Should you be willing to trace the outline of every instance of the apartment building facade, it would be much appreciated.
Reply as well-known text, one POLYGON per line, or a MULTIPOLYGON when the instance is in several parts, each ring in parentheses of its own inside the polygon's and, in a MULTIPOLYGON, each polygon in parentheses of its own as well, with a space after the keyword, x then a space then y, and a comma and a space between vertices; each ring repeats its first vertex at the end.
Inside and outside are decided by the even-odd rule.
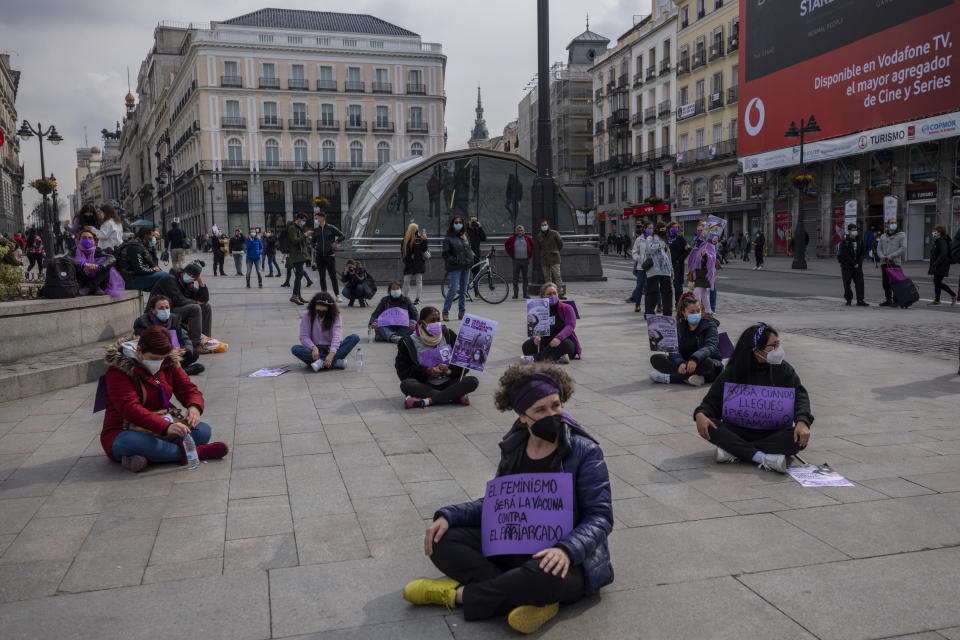
POLYGON ((316 197, 332 223, 337 224, 363 181, 380 164, 416 155, 428 156, 444 151, 445 57, 439 44, 422 42, 417 34, 371 16, 300 10, 265 9, 207 26, 163 24, 157 30, 182 30, 178 69, 149 117, 139 119, 147 154, 154 153, 154 183, 159 176, 158 200, 165 222, 177 217, 189 234, 206 232, 215 223, 221 230, 252 227, 281 227, 298 211, 313 212, 316 197))
POLYGON ((9 53, 2 53, 0 57, 0 125, 5 141, 0 148, 0 231, 9 236, 24 227, 22 193, 24 181, 23 168, 19 160, 20 145, 17 133, 19 123, 15 104, 20 80, 20 71, 11 69, 9 53))

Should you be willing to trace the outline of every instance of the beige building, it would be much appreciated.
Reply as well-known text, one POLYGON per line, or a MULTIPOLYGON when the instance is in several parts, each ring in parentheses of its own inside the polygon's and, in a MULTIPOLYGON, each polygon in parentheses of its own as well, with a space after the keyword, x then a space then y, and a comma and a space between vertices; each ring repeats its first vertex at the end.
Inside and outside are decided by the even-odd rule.
POLYGON ((124 139, 121 146, 135 153, 138 145, 140 162, 124 163, 123 174, 130 193, 149 192, 150 174, 165 223, 177 216, 190 236, 207 231, 216 223, 220 229, 282 226, 297 211, 313 212, 313 199, 319 196, 330 221, 337 225, 363 180, 380 164, 416 155, 428 156, 444 151, 444 79, 446 59, 439 44, 422 42, 417 34, 369 15, 278 9, 265 9, 210 25, 162 23, 154 37, 176 61, 172 77, 150 71, 160 62, 147 58, 137 83, 142 103, 145 93, 156 97, 148 116, 136 106, 130 127, 138 126, 137 141, 124 139), (141 163, 147 166, 143 179, 135 179, 141 163))
POLYGON ((22 194, 24 178, 19 158, 20 144, 16 133, 19 126, 15 104, 21 72, 11 69, 9 53, 0 54, 0 126, 6 141, 0 148, 0 232, 9 235, 24 228, 22 194))
POLYGON ((711 214, 728 219, 727 234, 758 228, 761 224, 762 177, 758 177, 759 182, 746 184, 737 162, 739 11, 738 2, 729 0, 678 0, 678 43, 676 135, 677 161, 674 217, 682 220, 688 229, 694 226, 696 219, 711 214))

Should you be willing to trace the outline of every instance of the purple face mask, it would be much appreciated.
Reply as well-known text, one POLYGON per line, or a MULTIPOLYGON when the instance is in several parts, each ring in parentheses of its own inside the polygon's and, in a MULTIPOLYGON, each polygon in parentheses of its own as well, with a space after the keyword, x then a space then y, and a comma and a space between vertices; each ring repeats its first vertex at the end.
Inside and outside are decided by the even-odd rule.
POLYGON ((92 249, 94 246, 94 241, 89 238, 83 238, 80 243, 80 247, 86 250, 92 249))
POLYGON ((671 228, 669 231, 670 236, 674 236, 678 235, 678 229, 676 228, 671 228))
POLYGON ((653 235, 653 229, 648 229, 645 231, 645 235, 648 236, 648 237, 653 235))

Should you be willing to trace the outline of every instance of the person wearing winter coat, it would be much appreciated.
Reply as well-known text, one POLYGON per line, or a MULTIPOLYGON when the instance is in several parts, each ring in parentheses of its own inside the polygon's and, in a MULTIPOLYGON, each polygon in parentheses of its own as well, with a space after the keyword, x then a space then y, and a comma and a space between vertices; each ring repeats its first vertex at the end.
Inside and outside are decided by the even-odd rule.
POLYGON ((256 270, 258 280, 259 288, 263 287, 261 268, 261 260, 264 249, 263 244, 256 229, 250 229, 248 238, 245 241, 246 267, 246 288, 250 288, 250 278, 252 269, 256 270))
POLYGON ((956 305, 958 298, 956 292, 943 282, 948 277, 949 273, 951 260, 950 256, 951 250, 950 240, 945 228, 941 225, 936 225, 933 232, 933 243, 931 249, 928 273, 933 276, 934 290, 934 300, 927 304, 934 305, 939 305, 942 291, 946 291, 951 297, 951 304, 956 305))
POLYGON ((401 257, 404 265, 402 289, 403 296, 407 296, 411 286, 411 282, 415 280, 416 290, 414 305, 419 305, 422 289, 422 281, 426 268, 426 255, 428 251, 427 234, 425 229, 421 231, 417 223, 411 223, 406 230, 401 247, 401 257))
POLYGON ((316 267, 319 273, 318 277, 322 291, 327 291, 326 278, 329 277, 333 294, 337 301, 342 301, 339 290, 335 262, 335 252, 339 244, 343 241, 345 236, 336 226, 327 224, 325 212, 320 211, 315 214, 315 224, 311 238, 311 243, 313 247, 316 267))
POLYGON ((699 435, 716 446, 717 463, 752 461, 761 469, 786 473, 787 459, 807 447, 814 418, 811 412, 809 396, 796 372, 785 360, 778 332, 763 322, 747 328, 742 334, 727 365, 711 386, 706 396, 693 413, 699 435), (787 408, 786 400, 792 397, 792 413, 787 408))
POLYGON ((886 230, 879 238, 877 242, 877 255, 881 263, 882 286, 886 300, 878 306, 890 307, 894 306, 891 282, 889 278, 888 269, 900 267, 905 257, 907 242, 906 235, 903 231, 899 231, 899 226, 896 220, 887 220, 886 230))
POLYGON ((504 241, 504 248, 512 261, 513 283, 513 298, 518 299, 520 278, 522 278, 524 296, 527 296, 529 263, 533 254, 534 244, 532 236, 526 234, 523 225, 516 225, 515 233, 504 241))
POLYGON ((221 275, 225 275, 224 266, 226 256, 229 252, 229 242, 225 234, 214 235, 212 239, 213 267, 215 276, 221 275))
POLYGON ((181 355, 173 346, 167 328, 152 326, 145 329, 136 340, 121 340, 107 348, 105 362, 108 367, 103 379, 105 387, 105 412, 100 441, 107 456, 130 471, 139 472, 152 463, 170 462, 187 463, 183 439, 188 433, 196 445, 198 457, 202 460, 223 458, 228 452, 228 446, 221 442, 210 443, 211 426, 199 420, 205 406, 202 394, 180 367, 181 355), (179 401, 183 408, 175 406, 174 400, 179 401))
POLYGON ((615 579, 607 540, 614 525, 609 475, 599 443, 562 408, 574 392, 572 379, 557 366, 544 364, 520 364, 509 367, 500 379, 494 399, 499 411, 515 411, 518 417, 500 443, 501 455, 495 476, 564 472, 572 476, 572 495, 565 496, 573 505, 572 530, 560 530, 560 539, 544 542, 537 552, 509 555, 483 555, 482 514, 485 498, 441 508, 434 515, 434 521, 425 531, 424 552, 447 579, 416 579, 404 586, 403 598, 415 605, 436 604, 452 608, 462 605, 465 620, 472 621, 507 615, 508 626, 523 633, 532 633, 556 615, 560 604, 570 604, 595 593, 615 579))
POLYGON ((449 281, 448 289, 442 309, 442 318, 444 322, 449 321, 449 311, 455 298, 458 300, 458 317, 462 320, 466 309, 466 296, 470 273, 470 269, 473 264, 474 256, 464 229, 464 220, 462 216, 456 215, 451 219, 446 235, 443 240, 442 256, 449 281))
POLYGON ((189 337, 195 352, 200 354, 211 353, 202 346, 203 336, 209 336, 212 331, 212 308, 208 289, 204 282, 201 274, 204 263, 198 261, 187 264, 183 270, 173 269, 156 283, 152 292, 155 295, 163 295, 170 300, 172 311, 177 314, 188 327, 189 337))
POLYGON ((847 234, 838 246, 837 258, 840 265, 846 305, 850 307, 853 297, 853 292, 851 288, 851 281, 855 284, 856 292, 857 306, 869 306, 864 299, 864 289, 863 262, 866 255, 866 249, 859 237, 858 229, 856 224, 852 223, 847 226, 847 234))
POLYGON ((276 236, 273 231, 269 230, 265 232, 264 241, 264 254, 266 266, 269 268, 269 273, 264 277, 280 277, 281 270, 276 258, 278 246, 278 241, 276 236), (276 268, 276 274, 274 274, 274 268, 276 268))
POLYGON ((554 282, 560 290, 560 299, 565 299, 565 288, 561 273, 561 251, 564 245, 561 235, 555 230, 551 228, 546 220, 540 220, 540 233, 537 239, 537 245, 544 282, 554 282))
POLYGON ((405 409, 418 408, 447 403, 469 405, 468 394, 476 390, 480 381, 474 376, 466 376, 464 368, 449 364, 458 334, 442 324, 439 311, 435 307, 425 306, 420 312, 414 332, 399 342, 395 363, 395 369, 400 380, 400 389, 404 396, 405 409))
POLYGON ((723 369, 722 358, 719 347, 719 336, 716 322, 703 317, 703 306, 694 294, 685 292, 678 301, 676 316, 678 340, 678 350, 670 353, 654 353, 649 360, 654 369, 650 376, 653 381, 664 384, 679 383, 686 383, 692 386, 701 386, 714 380, 723 369))
POLYGON ((656 313, 658 303, 662 306, 663 315, 671 315, 674 301, 671 284, 673 277, 673 268, 670 251, 666 243, 667 233, 665 225, 660 223, 653 235, 649 237, 646 249, 645 260, 652 260, 652 265, 646 272, 647 282, 645 292, 645 315, 652 315, 656 313))
POLYGON ((396 343, 411 334, 416 325, 418 312, 412 301, 402 293, 402 284, 395 281, 388 286, 388 294, 383 297, 370 316, 369 327, 375 331, 377 341, 396 343), (378 324, 378 319, 383 312, 394 308, 399 308, 407 311, 408 324, 404 325, 396 325, 382 326, 378 324))
POLYGON ((138 337, 146 329, 152 326, 160 326, 166 329, 171 336, 171 341, 175 348, 183 349, 181 366, 187 375, 196 375, 202 373, 206 368, 197 362, 199 354, 194 351, 192 343, 186 330, 181 324, 179 315, 172 312, 170 301, 165 295, 154 295, 148 300, 146 312, 137 318, 133 324, 134 335, 138 337))
POLYGON ((75 250, 74 258, 77 266, 76 271, 79 288, 78 295, 109 295, 115 298, 122 298, 125 291, 125 284, 123 278, 114 267, 116 260, 112 254, 101 251, 98 246, 97 239, 93 232, 85 230, 80 233, 80 240, 75 250))
POLYGON ((355 333, 343 337, 342 319, 335 300, 329 293, 321 291, 315 294, 308 304, 307 309, 301 319, 299 334, 300 344, 291 347, 291 353, 315 371, 346 368, 346 357, 359 342, 359 338, 355 333))
POLYGON ((758 230, 756 233, 752 244, 754 248, 755 260, 756 264, 755 265, 754 270, 762 270, 764 261, 765 237, 762 231, 758 230))
POLYGON ((136 289, 151 292, 157 282, 167 274, 161 271, 147 247, 156 247, 156 240, 151 229, 147 228, 139 228, 135 237, 124 242, 115 252, 117 270, 123 278, 127 290, 136 289))
POLYGON ((234 259, 235 267, 237 276, 243 276, 242 265, 243 258, 246 251, 246 239, 243 235, 241 229, 237 228, 234 235, 230 239, 228 245, 231 253, 234 259))
POLYGON ((366 300, 375 293, 375 288, 369 294, 365 285, 368 281, 372 283, 372 279, 360 263, 349 258, 345 263, 344 269, 340 276, 343 283, 342 294, 348 301, 348 307, 353 307, 355 301, 359 301, 359 306, 362 308, 368 306, 366 300))
MULTIPOLYGON (((305 276, 304 265, 310 261, 310 257, 307 247, 307 240, 304 230, 307 220, 307 214, 300 212, 295 215, 295 220, 288 223, 286 230, 286 238, 289 251, 287 259, 288 263, 287 281, 282 286, 288 286, 291 268, 295 273, 292 295, 290 301, 302 306, 307 303, 301 296, 301 281, 305 276)), ((306 276, 309 287, 310 281, 309 276, 306 276)))
POLYGON ((567 364, 572 359, 579 358, 582 352, 581 345, 575 332, 576 322, 576 313, 573 306, 560 300, 557 285, 547 282, 540 288, 540 297, 549 300, 550 332, 547 336, 534 336, 527 339, 522 345, 522 354, 531 357, 536 361, 546 361, 567 364))

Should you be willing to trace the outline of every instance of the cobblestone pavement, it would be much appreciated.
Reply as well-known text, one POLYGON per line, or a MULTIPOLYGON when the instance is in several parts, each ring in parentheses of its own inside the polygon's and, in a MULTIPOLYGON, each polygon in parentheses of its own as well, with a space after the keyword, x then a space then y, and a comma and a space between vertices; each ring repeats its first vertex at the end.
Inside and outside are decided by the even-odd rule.
MULTIPOLYGON (((276 279, 265 279, 265 289, 244 289, 242 277, 210 277, 215 335, 230 343, 227 353, 202 357, 208 371, 197 377, 215 436, 231 445, 230 456, 194 469, 158 465, 134 476, 105 458, 99 443, 101 414, 91 414, 94 384, 0 405, 0 638, 187 638, 462 639, 510 637, 502 620, 465 623, 461 610, 409 606, 400 597, 401 586, 412 577, 438 574, 422 553, 422 532, 437 507, 478 496, 496 468, 498 441, 513 419, 496 411, 491 398, 500 371, 518 359, 524 313, 521 302, 469 305, 469 311, 501 322, 494 347, 471 405, 403 411, 390 345, 362 343, 364 368, 313 374, 292 358, 300 312, 276 279), (250 379, 247 374, 263 366, 291 368, 279 378, 250 379)), ((888 337, 936 329, 942 313, 840 308, 835 302, 758 300, 721 293, 721 328, 735 335, 756 318, 780 325, 788 361, 797 369, 811 395, 815 420, 807 461, 829 463, 857 485, 852 488, 813 489, 747 464, 716 465, 711 447, 697 436, 690 414, 706 390, 651 384, 641 313, 635 315, 617 286, 570 285, 583 317, 577 325, 585 357, 567 366, 578 387, 567 408, 601 442, 611 475, 616 527, 609 541, 617 579, 597 596, 567 607, 539 635, 544 638, 940 638, 960 640, 960 427, 956 418, 960 387, 955 365, 904 349, 878 349, 848 331, 861 325, 888 337)), ((345 330, 364 335, 369 309, 344 308, 345 330)), ((424 304, 439 304, 439 287, 427 287, 424 304)))

